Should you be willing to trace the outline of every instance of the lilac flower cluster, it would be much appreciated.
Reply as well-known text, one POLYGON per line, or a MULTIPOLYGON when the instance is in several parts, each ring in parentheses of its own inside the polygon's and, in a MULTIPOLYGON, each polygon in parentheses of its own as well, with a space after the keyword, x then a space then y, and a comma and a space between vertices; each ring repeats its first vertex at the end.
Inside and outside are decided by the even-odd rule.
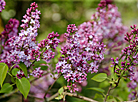
POLYGON ((101 41, 106 40, 108 40, 108 42, 106 41, 107 48, 108 47, 109 47, 113 46, 114 42, 119 42, 117 43, 121 42, 120 43, 124 41, 123 36, 124 38, 124 35, 127 31, 128 30, 127 27, 125 27, 122 23, 121 17, 119 11, 118 13, 118 9, 115 5, 111 4, 108 4, 108 1, 104 0, 101 0, 100 4, 98 5, 97 12, 93 14, 91 18, 92 20, 92 30, 94 31, 95 35, 98 35, 99 41, 103 42, 101 41))
MULTIPOLYGON (((6 39, 2 50, 2 54, 0 56, 0 62, 2 62, 6 63, 9 67, 13 65, 14 64, 18 64, 21 62, 23 62, 26 66, 28 69, 35 61, 39 61, 41 59, 47 62, 49 62, 52 57, 53 59, 55 54, 52 49, 56 49, 57 46, 59 42, 59 39, 56 38, 60 35, 58 34, 53 32, 48 35, 48 38, 43 40, 38 43, 36 40, 37 34, 38 36, 37 30, 40 26, 40 22, 39 21, 40 17, 38 16, 42 13, 36 9, 38 7, 36 3, 35 2, 30 5, 31 7, 27 9, 26 13, 23 17, 22 23, 21 26, 23 28, 20 32, 18 36, 17 34, 18 30, 17 29, 19 22, 14 19, 11 19, 8 23, 6 27, 4 32, 1 35, 7 34, 7 39, 6 39)), ((38 69, 35 69, 31 75, 36 76, 41 76, 42 72, 39 67, 38 69)))
POLYGON ((19 34, 19 36, 14 36, 8 39, 5 46, 3 47, 7 47, 11 49, 10 50, 6 52, 4 49, 3 53, 4 52, 1 57, 3 62, 7 63, 8 65, 13 63, 15 64, 19 64, 20 61, 24 62, 24 63, 27 67, 31 65, 32 62, 29 60, 35 60, 35 57, 33 56, 31 56, 33 51, 37 52, 39 50, 37 45, 36 42, 35 38, 37 35, 37 28, 39 28, 40 27, 39 22, 39 20, 37 20, 41 17, 39 17, 40 11, 37 10, 36 7, 37 9, 37 4, 33 3, 32 2, 30 9, 29 9, 25 12, 28 14, 22 17, 25 18, 21 21, 24 23, 20 26, 24 28, 19 34), (10 59, 6 58, 8 57, 7 55, 11 56, 10 57, 10 59), (33 20, 33 24, 32 22, 33 20), (30 26, 29 24, 30 22, 30 26))
MULTIPOLYGON (((137 87, 138 79, 137 81, 138 74, 138 70, 136 66, 138 65, 138 52, 137 54, 138 49, 137 44, 138 46, 138 33, 137 35, 138 28, 137 30, 136 25, 130 27, 132 28, 132 29, 130 33, 127 33, 124 38, 126 38, 124 39, 128 42, 128 46, 123 49, 120 58, 116 58, 116 59, 111 58, 115 73, 116 73, 120 76, 122 76, 122 75, 129 78, 131 82, 128 85, 128 87, 131 89, 135 89, 137 87)), ((135 95, 133 91, 132 90, 133 95, 131 94, 130 94, 129 98, 131 99, 135 96, 132 96, 135 95), (130 97, 131 96, 133 97, 130 97)))
POLYGON ((38 78, 42 76, 43 72, 43 70, 39 70, 42 68, 40 67, 36 68, 35 67, 35 71, 34 69, 33 72, 29 75, 35 76, 33 77, 38 77, 38 78))
POLYGON ((5 9, 4 5, 5 7, 6 3, 4 0, 0 0, 0 12, 3 12, 1 11, 5 9))
MULTIPOLYGON (((65 46, 61 48, 61 56, 58 63, 56 64, 56 68, 58 72, 58 73, 62 73, 64 77, 67 80, 68 84, 69 82, 68 87, 71 91, 72 92, 74 92, 79 89, 76 88, 75 82, 81 83, 88 78, 86 78, 88 72, 89 72, 93 73, 98 71, 98 68, 99 64, 104 58, 103 54, 105 45, 103 43, 99 43, 97 37, 93 34, 95 33, 89 32, 85 35, 87 36, 81 36, 79 29, 79 26, 78 28, 74 25, 76 24, 69 24, 67 28, 67 33, 65 33, 65 35, 67 39, 65 46)), ((86 32, 83 33, 85 33, 90 30, 86 27, 84 28, 86 32)))
POLYGON ((22 77, 26 77, 25 76, 24 72, 19 70, 19 72, 18 70, 16 77, 17 75, 17 78, 21 79, 22 77))
POLYGON ((43 53, 41 57, 41 58, 47 62, 51 61, 49 60, 53 58, 54 58, 55 53, 51 50, 54 49, 56 49, 57 45, 58 47, 59 39, 56 38, 60 35, 57 33, 52 32, 52 33, 49 34, 47 38, 49 39, 45 39, 41 41, 40 42, 38 45, 39 48, 44 50, 40 53, 43 53))
POLYGON ((12 18, 8 21, 8 25, 7 23, 6 25, 3 32, 0 34, 0 39, 1 47, 5 47, 5 49, 9 49, 4 46, 4 45, 7 40, 8 39, 12 37, 13 36, 17 36, 19 24, 19 21, 15 19, 12 19, 12 18))

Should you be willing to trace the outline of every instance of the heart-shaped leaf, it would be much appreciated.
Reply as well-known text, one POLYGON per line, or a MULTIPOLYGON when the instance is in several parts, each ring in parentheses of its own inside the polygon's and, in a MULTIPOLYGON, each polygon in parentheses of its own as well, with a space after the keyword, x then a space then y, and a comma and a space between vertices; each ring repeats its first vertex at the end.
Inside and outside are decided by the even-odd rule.
POLYGON ((30 82, 28 81, 29 80, 23 77, 22 79, 16 79, 16 83, 17 87, 21 93, 22 93, 26 100, 28 94, 30 90, 30 82))

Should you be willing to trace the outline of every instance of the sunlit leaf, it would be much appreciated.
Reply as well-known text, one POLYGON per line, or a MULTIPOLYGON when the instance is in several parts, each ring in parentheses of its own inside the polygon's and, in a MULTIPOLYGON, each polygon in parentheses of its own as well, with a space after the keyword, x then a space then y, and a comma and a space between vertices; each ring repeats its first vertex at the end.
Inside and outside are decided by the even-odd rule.
POLYGON ((100 73, 96 75, 92 78, 91 79, 95 81, 100 82, 104 81, 107 77, 107 74, 105 73, 100 73))
POLYGON ((64 90, 64 88, 62 86, 58 91, 59 94, 62 94, 64 90))
POLYGON ((18 71, 20 70, 18 68, 14 68, 13 70, 12 68, 12 75, 16 76, 18 71))
POLYGON ((0 85, 2 86, 3 83, 5 79, 7 74, 8 68, 7 64, 3 63, 0 63, 0 85))
POLYGON ((0 91, 0 93, 6 93, 10 92, 13 88, 13 86, 8 83, 5 83, 2 87, 0 91))
POLYGON ((63 98, 63 95, 59 95, 61 96, 55 97, 55 99, 59 100, 63 98))
POLYGON ((16 82, 17 87, 21 93, 22 93, 25 98, 26 99, 30 89, 30 82, 28 81, 29 80, 23 77, 22 79, 17 79, 16 82))

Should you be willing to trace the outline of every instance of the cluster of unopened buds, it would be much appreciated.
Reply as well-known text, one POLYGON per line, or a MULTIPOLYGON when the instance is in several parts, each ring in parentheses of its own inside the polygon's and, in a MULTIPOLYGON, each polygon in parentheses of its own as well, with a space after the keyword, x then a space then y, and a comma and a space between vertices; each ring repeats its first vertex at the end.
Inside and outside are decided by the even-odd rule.
MULTIPOLYGON (((113 59, 115 58, 111 58, 115 73, 116 73, 121 76, 122 72, 124 74, 122 75, 129 78, 131 82, 128 85, 129 88, 134 90, 137 86, 138 80, 137 81, 138 73, 137 65, 138 63, 138 52, 137 54, 138 49, 137 44, 138 46, 138 33, 137 35, 138 28, 137 30, 136 25, 130 27, 132 28, 131 32, 126 34, 124 38, 128 43, 128 46, 123 49, 122 52, 122 53, 119 58, 113 59)), ((136 91, 132 91, 132 92, 129 96, 130 100, 131 100, 136 97, 137 93, 136 91)))

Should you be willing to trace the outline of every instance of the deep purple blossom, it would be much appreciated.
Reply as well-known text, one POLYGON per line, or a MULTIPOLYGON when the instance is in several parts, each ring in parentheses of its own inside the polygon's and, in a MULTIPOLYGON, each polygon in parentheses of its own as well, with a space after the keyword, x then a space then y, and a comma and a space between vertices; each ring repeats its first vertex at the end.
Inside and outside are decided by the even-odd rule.
POLYGON ((5 7, 6 3, 4 0, 0 0, 0 12, 3 12, 1 11, 5 9, 4 5, 5 7))
POLYGON ((86 33, 86 36, 81 36, 81 34, 79 28, 76 27, 75 24, 69 24, 67 28, 67 33, 65 33, 65 36, 67 40, 65 45, 61 49, 61 56, 58 63, 56 64, 56 68, 59 73, 61 72, 69 84, 68 88, 72 91, 70 92, 77 90, 76 85, 75 87, 75 82, 81 83, 88 78, 86 78, 88 72, 89 72, 93 73, 98 71, 98 68, 99 64, 104 58, 103 54, 105 45, 101 43, 99 43, 95 35, 91 32, 87 33, 87 31, 91 31, 89 29, 85 28, 83 29, 85 29, 83 33, 86 33))
MULTIPOLYGON (((19 24, 15 19, 11 19, 6 26, 5 30, 4 31, 1 35, 2 37, 4 34, 3 41, 3 46, 2 53, 0 57, 0 62, 2 62, 6 63, 10 67, 14 64, 18 64, 22 62, 26 65, 27 68, 31 68, 29 67, 32 66, 33 62, 38 61, 41 59, 47 62, 47 63, 53 58, 54 58, 55 53, 54 51, 56 48, 59 42, 59 39, 57 38, 59 35, 60 34, 56 33, 53 32, 48 35, 48 38, 43 40, 38 43, 36 40, 38 28, 40 28, 40 24, 39 19, 40 19, 39 15, 41 14, 40 11, 37 10, 37 5, 35 2, 30 5, 31 7, 27 9, 26 13, 23 17, 22 24, 20 25, 23 29, 22 30, 21 29, 19 34, 17 34, 18 32, 17 28, 19 24), (8 37, 5 37, 6 36, 8 37)), ((41 76, 42 72, 39 68, 38 68, 34 70, 32 74, 33 76, 41 76), (37 72, 37 75, 36 74, 37 72), (39 75, 38 74, 39 72, 39 75)))

